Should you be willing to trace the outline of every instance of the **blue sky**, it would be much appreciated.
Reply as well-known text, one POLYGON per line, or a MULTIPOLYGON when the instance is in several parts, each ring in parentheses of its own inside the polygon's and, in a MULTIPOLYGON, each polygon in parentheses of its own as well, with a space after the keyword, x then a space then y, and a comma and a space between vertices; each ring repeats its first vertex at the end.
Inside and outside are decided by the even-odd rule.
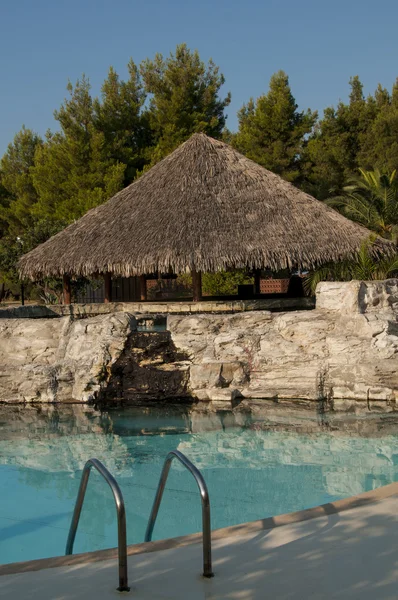
POLYGON ((73 82, 84 72, 91 80, 94 95, 98 93, 109 66, 113 65, 121 76, 126 75, 126 64, 131 56, 137 63, 159 51, 166 55, 179 43, 186 42, 191 49, 198 49, 204 61, 212 57, 226 77, 225 91, 232 91, 232 102, 228 110, 228 126, 233 130, 237 127, 236 111, 252 96, 256 97, 267 90, 269 77, 280 68, 288 73, 294 95, 301 109, 311 108, 321 111, 327 106, 347 98, 349 76, 358 74, 364 84, 366 93, 373 92, 379 81, 389 89, 398 75, 398 37, 395 30, 398 17, 398 2, 391 0, 336 0, 330 3, 323 0, 101 0, 0 0, 0 155, 23 124, 42 134, 49 128, 56 128, 52 113, 63 101, 68 78, 73 82))

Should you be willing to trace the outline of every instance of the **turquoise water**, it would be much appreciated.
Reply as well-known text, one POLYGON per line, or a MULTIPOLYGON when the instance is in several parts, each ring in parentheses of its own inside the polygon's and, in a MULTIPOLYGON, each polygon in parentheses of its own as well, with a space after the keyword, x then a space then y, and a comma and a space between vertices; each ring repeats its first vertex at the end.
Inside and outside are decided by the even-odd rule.
MULTIPOLYGON (((246 427, 235 427, 208 431, 208 420, 196 420, 194 428, 189 415, 131 414, 120 412, 106 418, 82 414, 76 427, 76 418, 60 414, 27 419, 19 414, 17 421, 3 418, 0 424, 0 564, 64 554, 66 540, 83 466, 89 457, 98 457, 116 477, 124 495, 127 511, 128 540, 130 544, 142 541, 164 458, 171 449, 179 449, 202 470, 209 488, 212 512, 212 527, 217 528, 306 508, 369 490, 398 480, 398 436, 389 434, 375 437, 359 437, 352 434, 317 432, 307 434, 267 430, 253 423, 246 427)), ((196 486, 189 473, 174 461, 155 529, 153 540, 199 531, 201 526, 200 502, 196 486)), ((107 485, 94 470, 91 475, 74 549, 75 553, 113 547, 117 544, 115 508, 107 485)))

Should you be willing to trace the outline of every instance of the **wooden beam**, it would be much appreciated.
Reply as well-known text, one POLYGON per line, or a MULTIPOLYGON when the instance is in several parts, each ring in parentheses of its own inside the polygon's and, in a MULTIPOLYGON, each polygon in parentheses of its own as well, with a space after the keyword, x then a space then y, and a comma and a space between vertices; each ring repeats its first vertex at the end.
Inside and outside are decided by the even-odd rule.
POLYGON ((254 273, 254 291, 255 295, 260 295, 261 293, 260 281, 261 279, 261 270, 257 269, 256 269, 254 273))
POLYGON ((69 275, 65 274, 63 276, 63 301, 65 305, 70 305, 71 303, 71 283, 69 275))
POLYGON ((139 279, 140 281, 140 300, 142 301, 146 301, 147 299, 147 293, 146 276, 141 274, 139 279))
POLYGON ((194 270, 193 269, 191 273, 192 275, 193 297, 193 301, 195 302, 199 302, 202 298, 202 279, 201 272, 198 272, 194 270))
POLYGON ((104 303, 107 303, 112 302, 112 278, 111 273, 107 272, 104 275, 104 303))

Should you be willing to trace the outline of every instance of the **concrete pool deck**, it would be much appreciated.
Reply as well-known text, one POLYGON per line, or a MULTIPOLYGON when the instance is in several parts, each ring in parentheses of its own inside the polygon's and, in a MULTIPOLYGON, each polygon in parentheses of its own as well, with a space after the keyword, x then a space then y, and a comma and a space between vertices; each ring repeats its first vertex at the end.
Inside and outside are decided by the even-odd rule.
POLYGON ((324 600, 333 599, 390 600, 398 598, 398 482, 351 498, 307 510, 215 531, 213 535, 213 565, 215 576, 212 580, 201 577, 202 548, 200 535, 131 546, 128 558, 130 593, 117 593, 117 563, 115 550, 0 566, 0 598, 24 600, 81 600, 89 598, 100 600, 119 598, 193 600, 212 600, 315 599, 324 600))

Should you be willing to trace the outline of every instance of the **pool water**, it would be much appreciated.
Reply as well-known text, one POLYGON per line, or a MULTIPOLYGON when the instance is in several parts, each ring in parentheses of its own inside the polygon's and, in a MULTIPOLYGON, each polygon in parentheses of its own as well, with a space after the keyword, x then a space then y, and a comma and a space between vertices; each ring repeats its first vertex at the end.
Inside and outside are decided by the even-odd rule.
MULTIPOLYGON (((129 544, 142 542, 164 459, 171 449, 180 449, 202 472, 209 487, 212 515, 212 528, 218 528, 310 507, 366 491, 398 480, 398 435, 392 434, 363 437, 342 432, 333 433, 320 431, 305 434, 292 431, 270 430, 252 423, 245 427, 210 429, 208 418, 197 419, 193 428, 190 415, 142 411, 120 411, 102 417, 84 414, 76 427, 76 416, 53 414, 43 419, 43 415, 28 419, 19 411, 17 422, 3 417, 0 427, 0 564, 64 554, 67 536, 83 466, 88 458, 95 457, 102 461, 117 479, 125 498, 129 544)), ((193 478, 178 462, 174 460, 152 539, 172 537, 199 531, 201 527, 200 498, 193 478)), ((91 474, 74 549, 75 553, 115 547, 117 543, 116 516, 112 495, 105 481, 93 470, 91 474)))

